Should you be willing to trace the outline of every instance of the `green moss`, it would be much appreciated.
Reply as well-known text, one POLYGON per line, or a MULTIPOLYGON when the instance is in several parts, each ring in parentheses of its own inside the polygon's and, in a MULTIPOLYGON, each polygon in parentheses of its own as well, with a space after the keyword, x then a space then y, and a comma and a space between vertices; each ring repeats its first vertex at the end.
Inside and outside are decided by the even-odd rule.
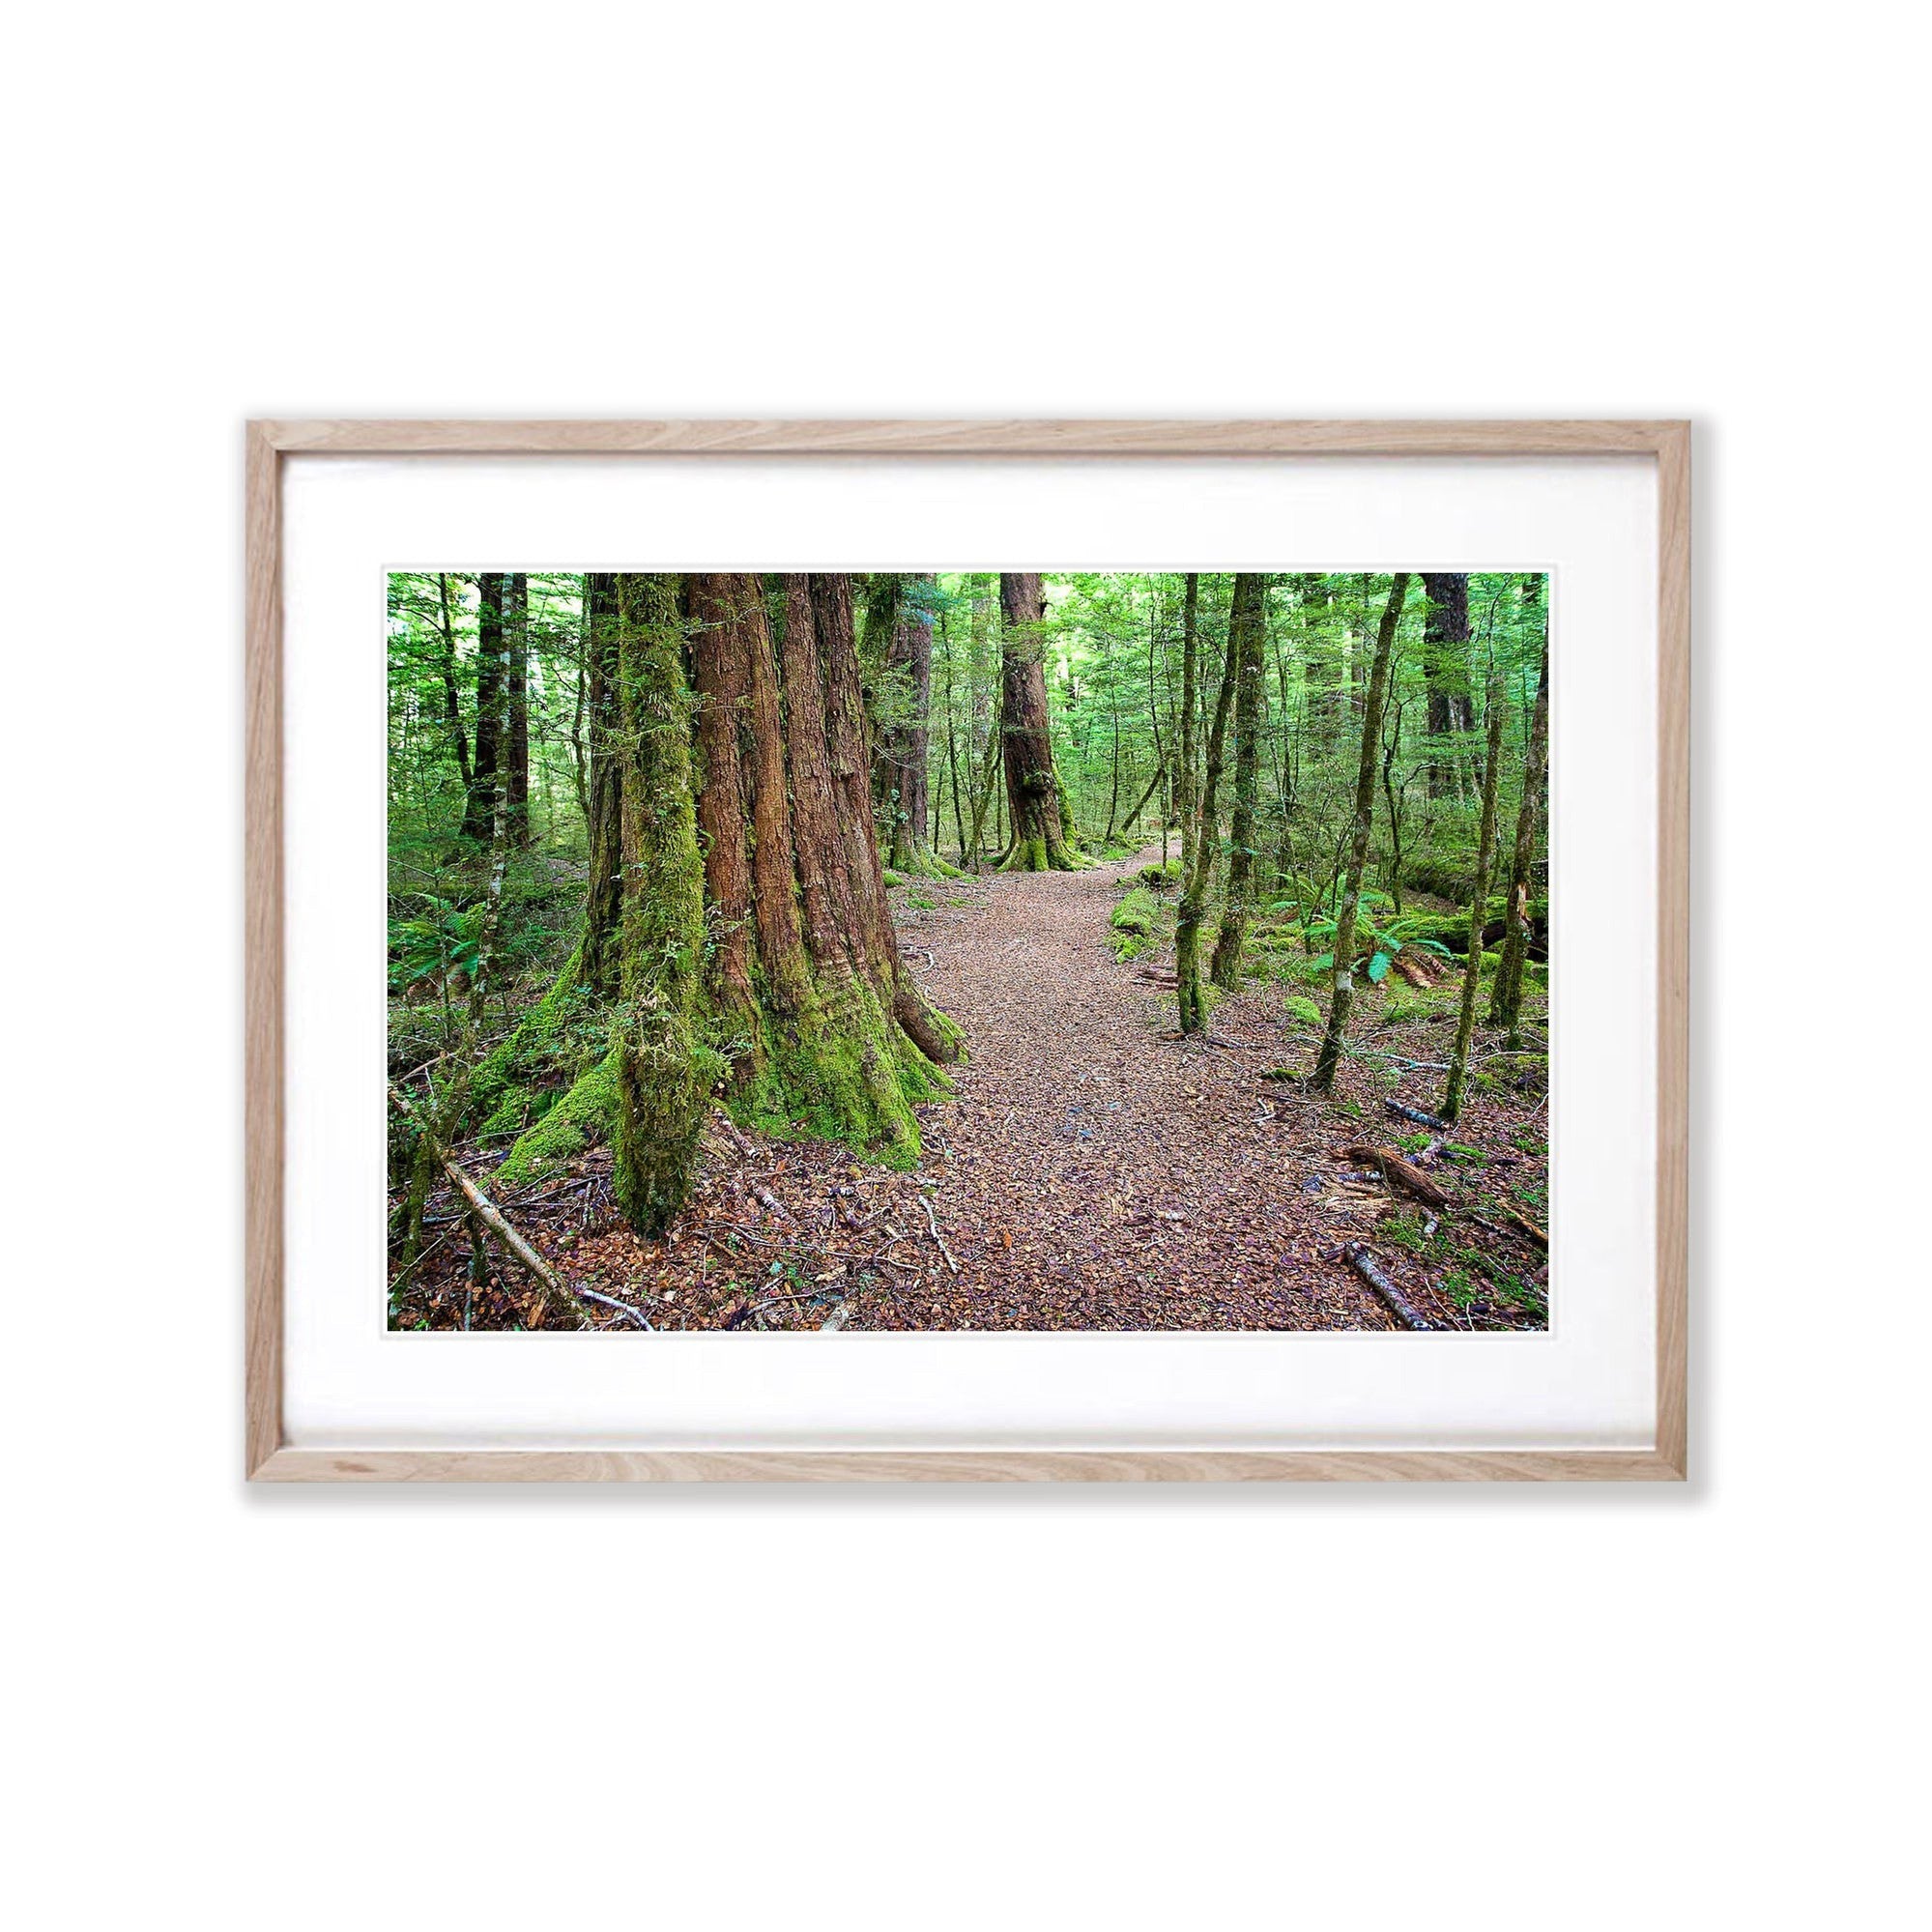
POLYGON ((905 875, 889 867, 884 867, 882 871, 883 880, 888 889, 904 885, 907 881, 905 875))
POLYGON ((937 909, 938 902, 924 893, 911 892, 907 894, 904 904, 908 907, 919 909, 937 909))
MULTIPOLYGON (((838 1140, 892 1168, 911 1168, 920 1157, 920 1136, 913 1109, 950 1092, 950 1080, 920 1052, 881 1004, 870 983, 854 977, 825 999, 815 995, 783 1024, 767 1017, 756 1052, 739 1060, 739 1081, 726 1103, 735 1118, 775 1139, 838 1140)), ((955 1052, 962 1038, 955 1024, 936 1012, 932 1024, 955 1052)))
POLYGON ((519 1137, 493 1180, 498 1187, 518 1187, 561 1171, 569 1161, 588 1147, 610 1139, 617 1122, 619 1064, 615 1050, 590 1069, 531 1127, 519 1137))
POLYGON ((1160 915, 1158 907, 1148 891, 1137 887, 1129 892, 1114 908, 1110 922, 1114 930, 1135 933, 1144 936, 1151 935, 1157 928, 1160 915))
POLYGON ((1284 1015, 1305 1026, 1320 1027, 1323 1017, 1319 1008, 1312 999, 1302 995, 1295 995, 1284 1000, 1283 1010, 1284 1015))
POLYGON ((1142 885, 1158 890, 1168 888, 1178 883, 1182 877, 1182 867, 1178 856, 1162 863, 1153 863, 1141 868, 1137 877, 1142 885))
POLYGON ((468 1110, 469 1119, 482 1121, 485 1134, 517 1131, 548 1104, 531 1088, 561 1074, 571 1078, 582 1071, 583 1043, 574 1030, 589 1009, 589 992, 579 984, 581 946, 571 956, 547 993, 483 1060, 473 1081, 468 1110))

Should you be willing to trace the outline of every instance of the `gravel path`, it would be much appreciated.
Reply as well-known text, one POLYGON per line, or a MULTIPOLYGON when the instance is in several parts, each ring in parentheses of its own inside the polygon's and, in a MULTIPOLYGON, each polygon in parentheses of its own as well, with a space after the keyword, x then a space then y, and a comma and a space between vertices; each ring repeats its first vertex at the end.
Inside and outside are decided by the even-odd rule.
POLYGON ((961 1267, 931 1295, 917 1283, 869 1300, 863 1326, 1079 1328, 1384 1328, 1393 1324, 1377 1301, 1331 1257, 1341 1242, 1371 1226, 1376 1199, 1337 1185, 1337 1125, 1324 1110, 1290 1105, 1281 1119, 1259 1075, 1293 1053, 1280 1026, 1280 994, 1242 993, 1218 1006, 1213 1029, 1236 1049, 1162 1037, 1174 1026, 1172 996, 1148 984, 1139 970, 1171 952, 1125 965, 1112 957, 1108 925, 1121 876, 1161 855, 1156 846, 1139 859, 1078 872, 926 883, 893 895, 935 899, 934 908, 902 908, 901 938, 931 996, 964 1024, 970 1051, 952 1102, 924 1111, 939 1227, 961 1267))

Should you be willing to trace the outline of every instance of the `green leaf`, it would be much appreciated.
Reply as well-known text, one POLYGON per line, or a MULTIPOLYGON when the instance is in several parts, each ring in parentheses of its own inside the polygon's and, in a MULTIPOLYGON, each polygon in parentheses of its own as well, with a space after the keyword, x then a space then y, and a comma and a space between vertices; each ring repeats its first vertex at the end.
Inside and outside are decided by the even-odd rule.
POLYGON ((1331 970, 1335 964, 1335 956, 1332 951, 1318 956, 1310 962, 1311 968, 1317 970, 1331 970))
POLYGON ((1371 984, 1380 983, 1386 976, 1389 970, 1391 956, 1386 952, 1377 952, 1370 961, 1368 969, 1368 976, 1371 984))
POLYGON ((1410 941, 1408 943, 1430 950, 1446 958, 1454 957, 1449 948, 1440 942, 1432 939, 1424 938, 1410 941))

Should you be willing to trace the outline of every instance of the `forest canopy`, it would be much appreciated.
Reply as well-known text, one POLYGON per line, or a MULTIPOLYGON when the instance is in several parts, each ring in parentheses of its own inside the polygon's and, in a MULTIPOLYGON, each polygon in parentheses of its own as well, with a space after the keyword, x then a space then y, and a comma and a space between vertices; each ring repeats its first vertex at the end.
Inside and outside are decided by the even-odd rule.
MULTIPOLYGON (((1442 1145, 1473 1094, 1545 1088, 1548 592, 1539 573, 629 573, 463 570, 393 573, 388 593, 391 1320, 406 1325, 604 1325, 625 1298, 600 1295, 519 1228, 508 1202, 594 1197, 597 1224, 668 1252, 709 1162, 773 1148, 831 1148, 863 1172, 920 1174, 935 1125, 967 1113, 947 1097, 997 1060, 1015 1007, 970 1012, 1005 965, 947 988, 922 921, 1034 908, 1008 952, 1040 946, 1024 986, 1068 995, 1086 966, 1055 963, 1049 935, 1063 918, 1095 963, 1164 1004, 1173 1052, 1235 1050, 1226 1016, 1265 994, 1285 1085, 1333 1112, 1382 1056, 1427 1072, 1442 1145), (1441 1024, 1427 1053, 1390 1054, 1364 1036, 1370 1026, 1441 1024)), ((1080 1012, 1120 994, 1081 984, 1080 1012)))

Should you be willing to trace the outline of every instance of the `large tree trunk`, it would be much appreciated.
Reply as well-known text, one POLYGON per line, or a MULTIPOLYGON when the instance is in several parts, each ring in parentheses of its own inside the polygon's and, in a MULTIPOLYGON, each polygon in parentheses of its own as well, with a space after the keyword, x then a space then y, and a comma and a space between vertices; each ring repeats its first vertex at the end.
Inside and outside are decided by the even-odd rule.
POLYGON ((476 714, 471 775, 460 836, 479 845, 491 840, 500 786, 499 765, 503 733, 504 686, 504 573, 484 572, 479 575, 478 648, 476 681, 476 714))
POLYGON ((1459 739, 1475 728, 1468 655, 1470 626, 1468 607, 1469 580, 1464 573, 1424 573, 1423 581, 1427 597, 1423 650, 1429 742, 1427 770, 1427 793, 1431 799, 1462 794, 1465 769, 1459 739))
POLYGON ((912 1107, 941 1090, 931 1065, 957 1055, 957 1030, 929 1008, 904 967, 891 923, 866 789, 861 692, 845 579, 783 580, 784 705, 763 588, 756 577, 729 572, 688 578, 703 787, 699 796, 712 948, 706 992, 726 1044, 735 1108, 768 1132, 807 1131, 913 1161, 919 1145, 912 1107))
POLYGON ((1078 863, 1067 840, 1053 762, 1043 659, 1044 593, 1039 573, 1002 573, 1000 581, 1002 615, 1002 738, 1011 839, 1007 869, 1034 871, 1076 869, 1078 863))
POLYGON ((1477 865, 1463 989, 1440 1116, 1453 1124, 1458 1118, 1480 987, 1488 889, 1493 854, 1504 710, 1502 678, 1496 674, 1490 678, 1486 699, 1488 713, 1485 763, 1477 854, 1477 865))
MULTIPOLYGON (((619 1139, 623 1209, 642 1229, 660 1226, 690 1185, 697 1107, 717 1082, 735 1112, 770 1133, 837 1139, 908 1166, 920 1150, 914 1107, 945 1089, 936 1063, 958 1057, 959 1030, 928 1005, 900 959, 869 804, 862 694, 848 577, 791 575, 776 582, 777 641, 761 580, 739 572, 687 576, 680 621, 677 577, 622 575, 619 793, 623 826, 619 1021, 611 1061, 590 1072, 515 1143, 503 1172, 520 1179, 544 1172, 599 1130, 619 1139), (663 1068, 662 1094, 646 1078, 652 1064, 663 1068)), ((505 1044, 497 1091, 526 1065, 541 1031, 505 1044)), ((540 1006, 551 1031, 579 987, 573 966, 540 1006)))
POLYGON ((1394 640, 1409 583, 1409 573, 1395 574, 1380 622, 1365 700, 1349 853, 1334 942, 1333 988, 1324 1037, 1311 1082, 1312 1089, 1322 1094, 1332 1091, 1343 1045, 1353 995, 1353 953, 1360 894, 1371 833, 1382 713, 1386 699, 1394 640))
POLYGON ((1219 847, 1216 814, 1226 725, 1232 694, 1239 677, 1235 628, 1230 620, 1219 693, 1207 743, 1205 771, 1193 830, 1192 858, 1186 870, 1178 907, 1175 945, 1179 1028, 1184 1035, 1204 1031, 1208 1005, 1199 973, 1198 937, 1219 847))
POLYGON ((1236 574, 1230 617, 1230 648, 1236 662, 1235 726, 1236 730, 1235 790, 1230 828, 1230 853, 1223 916, 1209 973, 1216 986, 1231 992, 1236 986, 1254 881, 1254 845, 1267 578, 1259 573, 1236 574))
POLYGON ((1530 934, 1528 910, 1540 816, 1543 805, 1547 761, 1549 698, 1547 640, 1545 636, 1528 746, 1526 751, 1506 912, 1506 935, 1497 971, 1489 1018, 1490 1024, 1508 1026, 1513 1047, 1519 1020, 1523 970, 1530 934))
POLYGON ((505 586, 504 604, 506 735, 505 771, 507 838, 511 848, 522 849, 531 843, 529 797, 529 722, 528 700, 529 657, 528 578, 525 573, 509 573, 505 586))

